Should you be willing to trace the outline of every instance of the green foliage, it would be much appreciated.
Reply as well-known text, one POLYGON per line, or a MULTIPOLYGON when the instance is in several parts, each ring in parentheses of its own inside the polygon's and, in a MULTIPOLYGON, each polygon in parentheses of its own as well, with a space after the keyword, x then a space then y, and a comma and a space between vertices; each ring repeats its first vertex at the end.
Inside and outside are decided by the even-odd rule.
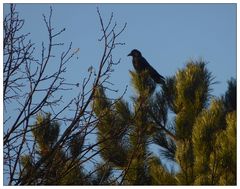
POLYGON ((218 184, 223 185, 236 185, 236 174, 237 158, 236 149, 237 145, 236 136, 236 112, 234 111, 227 114, 226 119, 227 126, 226 130, 223 131, 217 135, 216 144, 219 150, 218 153, 219 165, 221 172, 220 178, 219 179, 218 184))
POLYGON ((83 179, 85 175, 80 165, 80 161, 77 157, 81 154, 81 150, 83 146, 84 140, 82 136, 76 134, 72 136, 72 139, 69 144, 70 152, 69 155, 64 147, 56 149, 57 150, 53 153, 54 146, 56 143, 59 135, 60 127, 59 123, 51 120, 51 115, 49 114, 44 115, 38 114, 36 123, 32 127, 32 132, 37 146, 35 155, 31 154, 27 155, 23 155, 21 158, 21 163, 23 170, 21 177, 22 182, 20 183, 23 185, 73 185, 87 184, 91 183, 85 179, 83 179), (46 160, 40 168, 36 168, 36 164, 41 158, 45 158, 46 160), (41 175, 47 175, 44 177, 41 175))
POLYGON ((84 185, 82 184, 105 185, 121 184, 128 185, 236 185, 236 166, 237 162, 236 145, 236 80, 232 79, 228 82, 228 89, 223 97, 217 98, 210 98, 211 85, 213 80, 212 74, 207 70, 206 65, 203 61, 189 61, 185 68, 178 71, 176 75, 165 79, 165 85, 158 91, 156 85, 148 76, 147 71, 140 73, 130 72, 135 93, 132 99, 132 107, 123 99, 110 100, 106 95, 104 87, 97 87, 92 107, 98 121, 96 122, 98 146, 102 160, 94 169, 94 173, 86 177, 80 159, 83 148, 85 137, 79 134, 73 134, 68 146, 56 150, 54 154, 51 153, 58 139, 60 124, 51 120, 50 114, 44 115, 38 115, 32 131, 37 145, 36 156, 26 155, 21 157, 23 167, 22 184, 30 183, 35 185, 39 184, 84 185), (163 160, 173 161, 179 165, 179 171, 170 171, 162 164, 163 160), (40 169, 36 169, 35 165, 41 156, 48 159, 40 169), (151 148, 152 142, 160 148, 160 155, 153 155, 151 148), (123 173, 118 179, 114 178, 114 170, 119 170, 123 173), (41 175, 49 175, 43 179, 41 175), (28 176, 34 174, 34 179, 28 176))
POLYGON ((232 104, 232 97, 235 98, 230 91, 234 91, 232 86, 232 82, 229 82, 229 86, 228 90, 225 95, 225 100, 213 100, 208 110, 203 110, 197 119, 194 126, 193 135, 194 152, 195 156, 195 162, 194 166, 196 173, 196 179, 194 184, 201 185, 236 185, 236 113, 233 109, 228 107, 233 107, 237 105, 232 104), (227 112, 230 110, 232 112, 227 112))
POLYGON ((194 167, 194 162, 193 147, 191 141, 187 140, 183 140, 185 141, 177 142, 177 144, 175 157, 181 169, 181 173, 180 171, 177 175, 178 184, 187 185, 192 185, 195 177, 194 172, 193 165, 194 167))
POLYGON ((144 150, 143 149, 139 149, 139 153, 137 153, 135 158, 132 160, 128 171, 126 175, 124 184, 129 185, 149 185, 151 184, 150 179, 148 173, 148 169, 146 163, 147 160, 145 156, 141 156, 142 154, 140 153, 144 150))
POLYGON ((166 171, 167 169, 163 166, 158 158, 159 157, 151 157, 153 158, 149 159, 149 172, 151 179, 151 184, 154 185, 176 185, 177 183, 177 181, 175 175, 166 171))
POLYGON ((176 115, 175 119, 176 137, 177 138, 176 159, 179 164, 181 168, 181 172, 177 175, 178 179, 181 184, 193 184, 195 177, 194 162, 195 160, 193 152, 192 134, 195 121, 199 114, 207 105, 210 94, 210 86, 212 81, 212 77, 210 72, 206 68, 206 64, 202 61, 197 62, 190 61, 184 69, 178 71, 176 75, 175 87, 176 91, 175 99, 173 100, 174 108, 176 115))
POLYGON ((160 155, 167 160, 171 161, 175 161, 176 145, 174 140, 168 137, 167 137, 165 133, 160 131, 157 131, 154 137, 154 143, 160 146, 161 146, 162 150, 160 151, 160 155))
POLYGON ((201 111, 202 109, 206 107, 210 93, 211 88, 210 87, 212 81, 212 77, 210 72, 205 68, 205 63, 201 61, 197 62, 190 61, 186 66, 186 68, 178 71, 176 75, 176 81, 175 85, 176 91, 176 97, 174 101, 174 105, 176 110, 176 134, 178 138, 185 139, 191 137, 192 129, 193 124, 196 117, 201 111))
POLYGON ((36 119, 37 120, 34 126, 32 131, 35 139, 37 143, 39 146, 40 153, 43 155, 48 155, 48 154, 52 149, 53 146, 56 142, 58 137, 59 131, 59 124, 56 122, 51 122, 51 116, 52 115, 48 114, 44 117, 43 115, 39 114, 36 119))
POLYGON ((95 185, 106 185, 113 184, 116 182, 113 180, 111 180, 112 169, 111 166, 102 163, 96 166, 96 172, 95 174, 91 180, 92 180, 92 184, 95 185))
POLYGON ((147 70, 144 71, 140 73, 138 73, 130 71, 130 73, 132 80, 133 87, 135 90, 137 95, 147 96, 151 96, 154 91, 156 87, 156 83, 149 77, 149 74, 147 70))
POLYGON ((167 124, 168 106, 167 101, 166 103, 166 98, 165 94, 161 91, 159 91, 152 97, 149 103, 149 107, 151 115, 151 119, 152 119, 162 125, 166 125, 167 124))
MULTIPOLYGON (((176 150, 175 157, 181 169, 177 176, 178 183, 186 185, 192 184, 201 185, 213 185, 222 184, 227 185, 236 183, 236 167, 233 160, 226 163, 227 167, 231 166, 232 167, 228 174, 226 169, 220 168, 223 164, 224 156, 220 156, 223 147, 219 143, 224 138, 222 133, 225 133, 227 129, 226 116, 227 116, 226 112, 232 111, 236 105, 236 81, 230 80, 228 90, 222 100, 213 99, 210 106, 208 108, 208 103, 210 95, 212 80, 211 73, 205 68, 205 64, 202 62, 189 62, 185 69, 179 71, 176 76, 176 89, 175 98, 173 98, 176 116, 175 120, 176 134, 176 150), (229 175, 229 179, 223 179, 223 175, 229 175)), ((225 154, 225 159, 234 159, 231 154, 236 151, 236 146, 233 145, 233 148, 225 154)), ((225 138, 229 137, 229 135, 225 134, 225 138)), ((236 142, 236 138, 232 140, 236 142)), ((232 121, 236 123, 236 120, 232 121)))
MULTIPOLYGON (((33 158, 29 155, 23 155, 21 158, 21 163, 23 168, 22 183, 23 184, 28 183, 29 177, 26 175, 32 175, 37 174, 36 171, 37 171, 34 166, 33 158)), ((35 184, 38 182, 34 181, 33 180, 33 184, 35 184)))
POLYGON ((224 103, 225 107, 228 112, 235 111, 236 109, 236 104, 237 106, 236 99, 236 79, 231 78, 230 82, 229 80, 228 83, 228 89, 224 97, 224 103))
POLYGON ((194 141, 195 163, 195 169, 198 174, 196 179, 195 184, 222 185, 232 185, 236 184, 236 116, 235 112, 227 113, 226 117, 225 115, 224 106, 222 101, 213 101, 209 110, 204 111, 201 115, 196 122, 194 132, 193 143, 194 141))
POLYGON ((110 102, 105 95, 103 88, 98 88, 96 93, 94 102, 92 106, 95 113, 98 117, 99 121, 97 125, 98 127, 98 133, 97 138, 100 143, 101 154, 104 159, 109 161, 113 163, 117 166, 125 166, 127 162, 127 154, 128 148, 127 143, 124 142, 125 139, 124 136, 127 131, 127 126, 129 125, 129 121, 131 116, 130 111, 127 104, 121 100, 115 103, 113 107, 112 107, 110 102))
POLYGON ((175 85, 176 81, 176 77, 174 75, 173 77, 169 77, 165 78, 165 85, 162 86, 162 94, 164 98, 164 102, 167 104, 169 109, 173 112, 177 112, 177 107, 175 107, 174 100, 176 97, 176 89, 175 85))
POLYGON ((132 76, 132 82, 137 94, 133 99, 133 113, 130 109, 128 103, 121 99, 114 101, 110 101, 106 96, 103 88, 97 89, 94 102, 92 106, 95 113, 99 119, 97 126, 98 130, 97 138, 100 143, 101 155, 106 162, 111 162, 114 168, 125 170, 125 177, 123 184, 131 184, 135 185, 150 184, 148 172, 148 167, 146 163, 148 158, 148 142, 152 136, 153 132, 153 125, 148 113, 150 101, 156 86, 156 85, 148 76, 148 72, 142 72, 141 74, 137 74, 134 72, 129 72, 132 76))
POLYGON ((77 158, 80 154, 81 156, 81 154, 83 147, 85 137, 78 134, 74 135, 73 135, 71 140, 70 143, 70 152, 73 158, 77 158))
POLYGON ((209 72, 206 68, 206 64, 202 61, 197 61, 195 62, 191 61, 187 63, 186 68, 178 71, 176 75, 176 90, 177 96, 176 94, 175 104, 177 112, 175 113, 177 113, 181 111, 187 107, 192 107, 193 113, 199 113, 202 109, 202 108, 206 107, 208 101, 209 93, 211 90, 210 86, 213 78, 211 72, 209 72))
POLYGON ((224 129, 225 124, 224 117, 224 109, 222 101, 213 100, 209 109, 210 110, 204 110, 199 116, 196 120, 194 127, 193 134, 194 151, 195 157, 195 163, 194 167, 197 174, 197 178, 195 184, 216 184, 214 178, 215 180, 215 173, 216 169, 214 160, 216 161, 215 157, 218 152, 218 148, 215 145, 216 136, 220 130, 224 129))
POLYGON ((95 99, 93 107, 95 113, 99 119, 98 127, 98 140, 110 138, 106 140, 99 147, 103 150, 101 155, 106 162, 111 162, 113 168, 122 169, 124 173, 122 184, 133 185, 218 185, 229 185, 236 184, 236 82, 232 79, 229 83, 228 91, 222 99, 212 98, 209 106, 211 87, 213 80, 212 74, 207 70, 205 62, 201 61, 189 61, 185 68, 178 71, 175 76, 166 78, 166 84, 162 86, 162 90, 156 91, 156 85, 148 76, 147 71, 140 73, 130 72, 132 79, 132 83, 136 94, 133 98, 133 106, 132 111, 126 102, 122 100, 112 101, 108 100, 103 89, 99 89, 98 94, 95 99), (170 172, 160 163, 162 158, 177 162, 181 169, 176 173, 170 172), (150 144, 151 141, 160 146, 160 157, 151 155, 150 144), (169 114, 170 110, 174 113, 173 120, 169 122, 169 114))

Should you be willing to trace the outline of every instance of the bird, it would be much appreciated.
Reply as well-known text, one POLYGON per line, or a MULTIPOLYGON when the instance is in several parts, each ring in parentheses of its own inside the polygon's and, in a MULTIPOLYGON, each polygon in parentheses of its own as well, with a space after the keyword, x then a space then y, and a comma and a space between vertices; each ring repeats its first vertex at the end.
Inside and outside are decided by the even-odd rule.
POLYGON ((147 61, 142 55, 140 51, 136 49, 133 49, 128 55, 128 56, 132 56, 132 62, 135 69, 137 73, 141 73, 142 71, 146 70, 148 71, 150 76, 156 83, 164 85, 165 83, 165 78, 156 71, 147 61))

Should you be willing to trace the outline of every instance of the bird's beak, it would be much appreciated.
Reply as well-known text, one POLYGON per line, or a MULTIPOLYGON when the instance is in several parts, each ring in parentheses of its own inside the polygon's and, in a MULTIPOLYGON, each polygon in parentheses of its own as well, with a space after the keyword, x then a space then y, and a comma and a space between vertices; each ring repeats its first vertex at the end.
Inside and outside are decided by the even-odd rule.
POLYGON ((132 54, 130 53, 126 56, 132 56, 132 54))

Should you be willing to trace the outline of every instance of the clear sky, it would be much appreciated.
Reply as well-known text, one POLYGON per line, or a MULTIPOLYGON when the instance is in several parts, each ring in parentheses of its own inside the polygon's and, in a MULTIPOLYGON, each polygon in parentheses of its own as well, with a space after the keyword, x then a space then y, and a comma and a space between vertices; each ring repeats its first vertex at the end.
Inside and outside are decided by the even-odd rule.
POLYGON ((25 19, 25 28, 26 32, 31 32, 31 40, 40 46, 41 41, 47 39, 47 33, 42 18, 43 13, 48 15, 50 5, 53 7, 53 24, 56 29, 66 28, 66 32, 58 38, 67 44, 72 41, 74 48, 80 48, 79 58, 72 61, 68 71, 67 80, 76 82, 81 80, 81 74, 86 73, 88 68, 92 65, 97 68, 103 48, 98 39, 101 35, 99 19, 97 15, 96 8, 98 6, 106 23, 112 11, 114 14, 114 18, 120 29, 127 21, 127 28, 120 38, 121 42, 125 42, 125 45, 118 48, 113 52, 116 59, 121 58, 121 64, 115 67, 115 71, 112 75, 111 82, 115 84, 115 88, 119 90, 119 94, 123 91, 126 85, 129 85, 125 100, 133 93, 130 82, 129 70, 133 69, 131 62, 131 58, 126 56, 130 51, 135 48, 139 49, 152 66, 163 76, 171 76, 175 74, 178 69, 183 68, 186 63, 189 59, 197 59, 202 58, 208 62, 207 68, 213 73, 218 84, 213 85, 213 94, 218 96, 226 91, 227 87, 226 81, 232 77, 236 77, 236 4, 22 4, 18 4, 17 8, 20 12, 20 16, 25 19))
MULTIPOLYGON (((163 76, 171 76, 175 74, 177 70, 183 68, 188 60, 201 58, 208 62, 207 67, 213 74, 218 84, 213 85, 213 95, 218 96, 224 94, 227 88, 227 81, 232 77, 236 77, 236 48, 237 44, 236 37, 236 4, 18 4, 17 7, 21 18, 25 19, 24 31, 31 33, 30 38, 36 45, 37 49, 36 54, 41 54, 41 42, 47 39, 48 35, 42 17, 42 13, 49 15, 49 7, 52 6, 53 10, 53 18, 52 23, 56 31, 66 27, 66 30, 58 39, 68 44, 73 41, 73 48, 81 48, 77 58, 72 59, 68 68, 66 76, 66 81, 76 83, 81 82, 89 67, 92 66, 96 68, 100 60, 103 49, 103 45, 97 40, 101 37, 100 24, 96 9, 98 6, 105 22, 107 22, 112 12, 114 13, 114 21, 116 21, 119 29, 127 22, 127 27, 119 39, 126 44, 115 49, 113 56, 116 60, 121 58, 121 63, 115 69, 110 80, 114 84, 114 88, 120 91, 118 94, 111 94, 115 97, 120 95, 128 84, 128 90, 124 97, 128 102, 133 92, 130 81, 129 70, 133 69, 131 58, 126 56, 131 50, 135 48, 139 49, 151 65, 163 76)), ((5 3, 4 8, 4 13, 8 10, 9 6, 5 3)), ((57 55, 68 47, 64 49, 59 49, 55 51, 57 55)), ((67 97, 71 98, 69 93, 67 97)), ((54 61, 52 66, 54 69, 54 61)))

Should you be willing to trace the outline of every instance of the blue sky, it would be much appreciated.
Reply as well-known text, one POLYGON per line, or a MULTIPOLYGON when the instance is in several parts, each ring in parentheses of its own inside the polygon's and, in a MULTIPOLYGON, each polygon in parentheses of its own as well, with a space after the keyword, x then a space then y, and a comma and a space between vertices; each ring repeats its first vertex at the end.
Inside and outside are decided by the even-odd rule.
MULTIPOLYGON (((118 40, 126 44, 116 48, 113 55, 117 61, 121 57, 121 62, 115 69, 110 80, 114 84, 113 88, 120 91, 116 94, 108 94, 114 97, 121 95, 127 84, 129 87, 124 99, 130 102, 130 96, 134 94, 130 81, 129 70, 133 70, 131 58, 127 56, 131 50, 135 48, 139 49, 151 65, 162 75, 166 77, 174 75, 178 69, 183 68, 188 60, 192 59, 196 60, 201 58, 208 62, 207 67, 213 74, 219 83, 212 86, 214 90, 212 94, 218 96, 224 94, 227 88, 227 81, 232 77, 236 77, 236 11, 236 4, 18 4, 17 7, 21 18, 25 19, 24 31, 31 33, 29 37, 37 45, 36 56, 41 55, 41 42, 47 40, 48 35, 42 17, 42 13, 49 15, 49 7, 52 6, 53 10, 53 16, 52 23, 56 31, 66 27, 66 31, 62 35, 58 37, 59 42, 65 42, 65 48, 59 48, 55 51, 56 55, 67 49, 67 46, 72 40, 73 44, 73 49, 80 48, 78 59, 76 57, 70 61, 66 75, 67 82, 75 83, 82 82, 83 76, 86 76, 87 71, 90 66, 97 68, 100 60, 104 45, 97 40, 101 37, 100 24, 96 9, 98 6, 105 22, 107 22, 112 12, 114 13, 114 21, 116 21, 119 29, 127 22, 127 28, 118 40)), ((66 96, 66 100, 77 94, 73 93, 66 96)), ((4 14, 8 9, 8 5, 4 4, 4 14)), ((53 61, 50 69, 54 69, 54 61, 53 61)))
POLYGON ((178 69, 183 68, 186 63, 189 59, 197 59, 202 58, 208 62, 207 68, 213 73, 218 84, 213 85, 213 94, 217 96, 222 94, 226 91, 227 87, 226 81, 232 77, 236 77, 236 4, 22 4, 18 4, 17 8, 20 12, 20 16, 25 19, 25 32, 31 32, 30 38, 40 47, 41 42, 47 39, 47 35, 42 18, 43 13, 48 15, 50 5, 53 7, 53 24, 56 29, 66 28, 66 32, 57 39, 68 44, 72 41, 74 48, 80 48, 79 58, 72 60, 68 70, 69 75, 66 75, 68 81, 77 82, 81 81, 81 77, 91 65, 96 68, 99 62, 103 48, 102 44, 97 40, 101 36, 99 19, 97 15, 96 8, 98 6, 106 23, 112 11, 114 14, 114 18, 118 25, 119 29, 127 22, 127 28, 119 39, 126 44, 118 48, 113 52, 116 59, 121 58, 121 64, 115 67, 115 71, 112 75, 111 82, 115 84, 115 88, 119 90, 119 95, 124 90, 126 85, 129 85, 125 99, 128 99, 133 93, 130 82, 129 70, 133 69, 131 62, 131 58, 126 56, 132 49, 137 48, 155 69, 164 76, 171 76, 175 74, 178 69))

